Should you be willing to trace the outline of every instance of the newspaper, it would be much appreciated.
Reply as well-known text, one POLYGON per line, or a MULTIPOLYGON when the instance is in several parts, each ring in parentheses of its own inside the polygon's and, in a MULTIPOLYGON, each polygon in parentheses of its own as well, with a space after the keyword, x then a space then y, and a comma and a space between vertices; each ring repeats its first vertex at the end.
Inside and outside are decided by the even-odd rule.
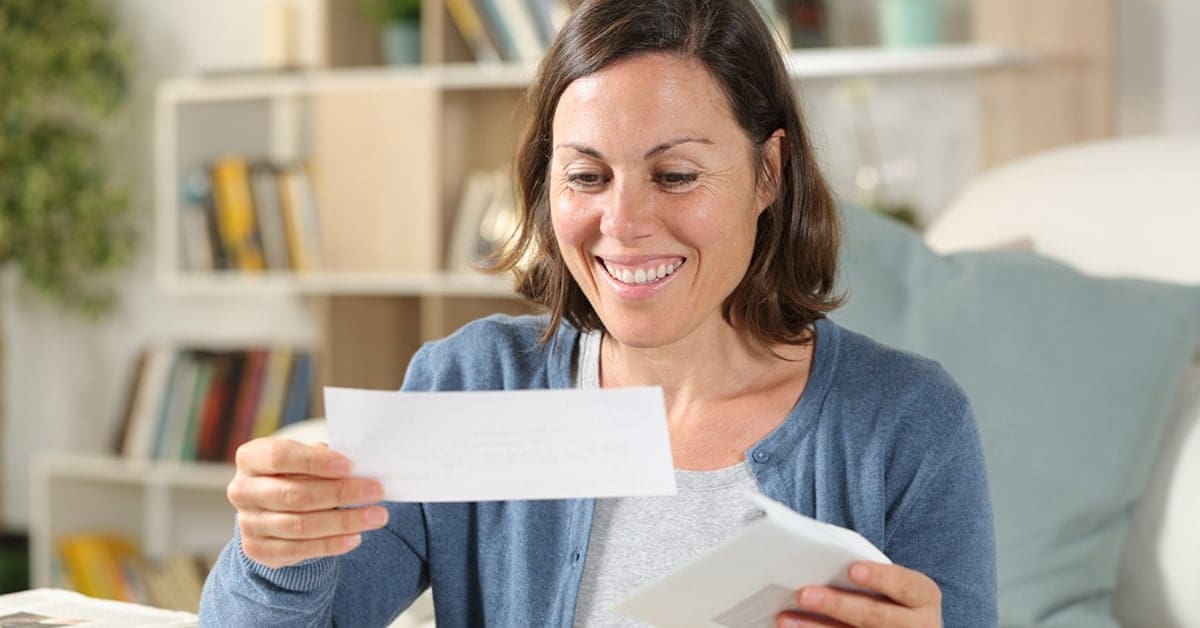
POLYGON ((0 625, 6 628, 29 627, 45 628, 49 626, 81 626, 89 628, 126 628, 138 626, 171 626, 175 627, 198 626, 198 618, 195 614, 179 611, 170 611, 136 604, 92 598, 72 591, 57 589, 35 589, 0 596, 0 625))

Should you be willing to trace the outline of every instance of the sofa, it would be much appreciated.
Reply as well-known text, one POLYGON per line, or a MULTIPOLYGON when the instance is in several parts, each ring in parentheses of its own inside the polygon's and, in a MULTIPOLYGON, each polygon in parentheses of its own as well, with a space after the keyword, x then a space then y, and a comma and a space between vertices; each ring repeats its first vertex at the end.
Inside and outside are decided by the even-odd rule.
POLYGON ((1068 147, 1018 160, 974 179, 921 237, 855 208, 847 208, 843 277, 850 300, 833 318, 885 341, 939 359, 972 398, 987 457, 997 530, 1001 625, 1019 626, 1141 626, 1162 628, 1200 626, 1200 370, 1197 361, 1200 315, 1200 138, 1133 137, 1068 147))

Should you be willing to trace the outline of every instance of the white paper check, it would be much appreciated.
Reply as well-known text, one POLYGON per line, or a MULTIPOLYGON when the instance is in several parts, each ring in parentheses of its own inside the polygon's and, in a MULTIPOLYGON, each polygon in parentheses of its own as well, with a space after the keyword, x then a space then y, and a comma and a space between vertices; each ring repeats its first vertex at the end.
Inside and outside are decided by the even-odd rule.
POLYGON ((324 391, 330 447, 352 459, 354 475, 382 480, 386 500, 435 502, 604 497, 675 494, 676 488, 662 393, 660 388, 640 388, 449 392, 400 392, 326 387, 324 391))

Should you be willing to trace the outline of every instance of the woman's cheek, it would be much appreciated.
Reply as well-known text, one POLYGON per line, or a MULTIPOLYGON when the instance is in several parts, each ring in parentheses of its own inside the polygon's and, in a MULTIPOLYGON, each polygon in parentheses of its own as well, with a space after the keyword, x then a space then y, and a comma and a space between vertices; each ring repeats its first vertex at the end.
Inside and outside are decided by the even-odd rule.
POLYGON ((568 194, 564 194, 564 198, 557 199, 551 210, 551 216, 556 236, 561 246, 565 248, 585 242, 589 237, 590 223, 594 221, 586 204, 568 194))

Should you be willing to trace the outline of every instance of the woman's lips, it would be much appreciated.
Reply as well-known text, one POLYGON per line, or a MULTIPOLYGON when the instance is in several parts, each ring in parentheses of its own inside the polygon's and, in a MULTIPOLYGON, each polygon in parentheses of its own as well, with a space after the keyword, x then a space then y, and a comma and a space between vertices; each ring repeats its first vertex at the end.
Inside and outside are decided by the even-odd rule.
POLYGON ((638 263, 624 263, 597 256, 597 260, 611 278, 620 283, 630 285, 640 285, 651 284, 664 279, 674 273, 685 261, 681 258, 660 258, 638 263))

